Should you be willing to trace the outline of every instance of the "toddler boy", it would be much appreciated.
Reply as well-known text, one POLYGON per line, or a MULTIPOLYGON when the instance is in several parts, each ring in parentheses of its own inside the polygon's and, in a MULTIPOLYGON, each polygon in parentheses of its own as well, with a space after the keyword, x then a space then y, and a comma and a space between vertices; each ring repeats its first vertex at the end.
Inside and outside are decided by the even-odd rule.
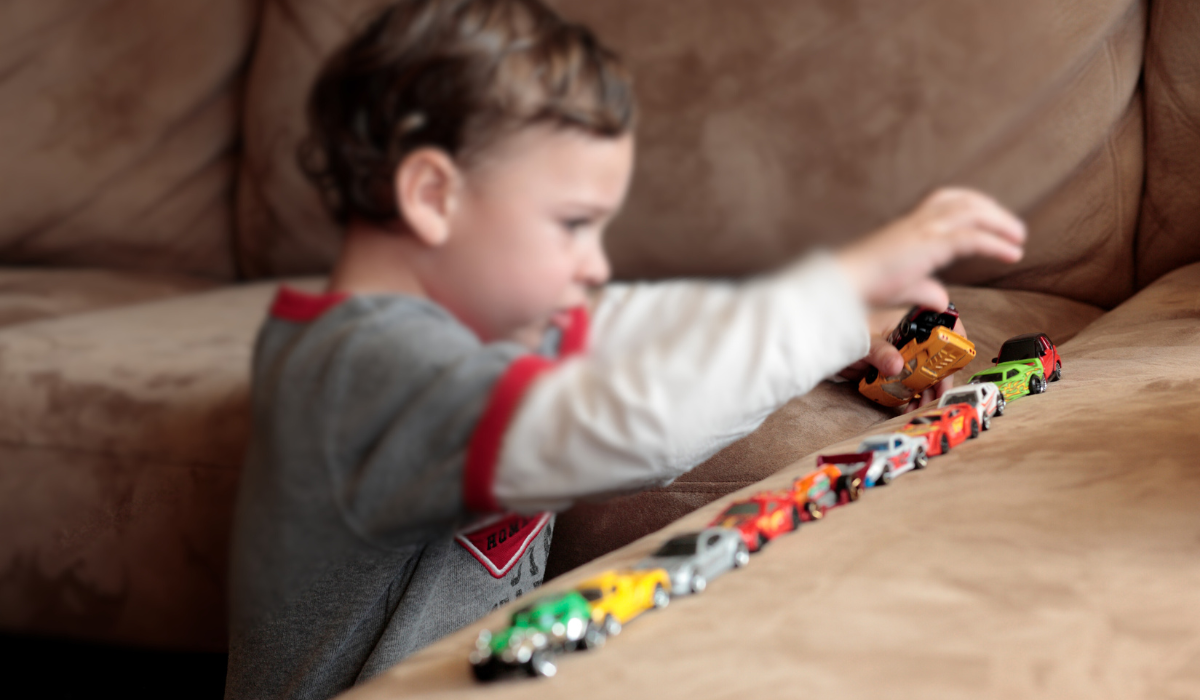
POLYGON ((237 502, 231 576, 231 635, 227 698, 327 697, 379 672, 420 648, 541 584, 554 516, 574 500, 666 484, 757 426, 774 409, 864 356, 890 374, 899 360, 893 347, 869 340, 867 307, 917 303, 944 308, 946 293, 929 275, 959 255, 982 254, 1018 260, 1025 231, 1020 222, 984 196, 956 189, 935 193, 912 214, 838 254, 819 253, 768 276, 738 284, 685 281, 606 287, 590 318, 584 303, 610 276, 601 234, 624 200, 633 166, 635 109, 631 83, 616 57, 582 27, 564 22, 536 0, 407 0, 392 6, 332 58, 317 81, 310 103, 312 136, 304 164, 347 234, 327 292, 315 295, 282 288, 258 339, 253 366, 254 435, 237 502))

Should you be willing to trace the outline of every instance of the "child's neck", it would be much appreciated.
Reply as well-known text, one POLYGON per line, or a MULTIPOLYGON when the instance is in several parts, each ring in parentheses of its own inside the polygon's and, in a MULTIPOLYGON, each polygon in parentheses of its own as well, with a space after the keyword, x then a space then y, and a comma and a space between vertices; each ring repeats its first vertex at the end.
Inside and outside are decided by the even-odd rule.
POLYGON ((429 297, 415 272, 413 263, 417 245, 404 231, 386 228, 366 222, 356 221, 347 227, 341 253, 330 278, 329 291, 353 294, 404 294, 425 298, 429 297))

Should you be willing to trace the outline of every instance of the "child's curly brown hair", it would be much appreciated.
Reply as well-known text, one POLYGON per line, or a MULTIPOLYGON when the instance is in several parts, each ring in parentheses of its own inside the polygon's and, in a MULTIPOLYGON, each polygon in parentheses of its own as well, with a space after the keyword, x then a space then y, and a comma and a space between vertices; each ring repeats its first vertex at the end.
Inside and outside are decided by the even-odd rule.
POLYGON ((537 123, 580 129, 599 136, 616 137, 632 130, 636 109, 631 80, 614 52, 601 45, 587 27, 566 22, 538 0, 401 0, 390 5, 329 59, 316 81, 308 105, 311 132, 299 151, 302 169, 318 187, 334 218, 344 224, 355 218, 385 225, 399 216, 393 188, 394 172, 409 153, 421 147, 439 147, 465 167, 503 136, 537 123))

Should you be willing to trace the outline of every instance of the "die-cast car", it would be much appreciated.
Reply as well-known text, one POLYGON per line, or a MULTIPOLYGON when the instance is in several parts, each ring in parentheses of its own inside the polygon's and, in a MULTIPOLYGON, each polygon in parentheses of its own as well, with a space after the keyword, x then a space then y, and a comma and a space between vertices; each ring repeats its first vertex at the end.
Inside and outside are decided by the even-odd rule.
POLYGON ((969 405, 960 403, 924 411, 915 417, 903 428, 903 432, 914 437, 921 437, 925 439, 927 453, 931 456, 941 455, 970 438, 979 437, 980 425, 977 412, 969 405))
POLYGON ((514 612, 509 627, 498 631, 482 630, 476 641, 476 648, 469 657, 475 677, 482 681, 488 681, 507 673, 522 671, 531 676, 553 676, 557 669, 555 653, 577 649, 589 649, 604 644, 604 633, 592 622, 592 609, 583 596, 573 590, 562 594, 540 598, 514 612))
POLYGON ((782 534, 795 530, 801 523, 800 515, 789 493, 764 491, 730 505, 716 518, 710 523, 709 527, 724 527, 736 530, 740 534, 750 553, 759 552, 766 543, 782 534))
POLYGON ((1003 343, 997 357, 991 360, 995 364, 1028 360, 1036 360, 1040 363, 1043 377, 1052 382, 1057 381, 1061 378, 1062 362, 1056 347, 1045 333, 1033 333, 1012 337, 1003 343))
POLYGON ((872 454, 873 458, 871 466, 864 475, 864 482, 867 487, 872 487, 878 484, 887 484, 895 477, 908 471, 923 469, 928 465, 928 453, 925 440, 900 432, 896 432, 868 437, 859 446, 860 452, 872 454))
POLYGON ((900 372, 893 376, 880 376, 876 368, 870 367, 859 385, 859 392, 878 403, 892 407, 899 407, 920 396, 927 388, 964 367, 975 357, 976 351, 973 343, 951 329, 959 316, 952 307, 945 312, 938 312, 928 309, 914 308, 888 338, 900 349, 904 364, 900 372), (932 325, 946 323, 951 325, 932 325))
POLYGON ((844 473, 838 465, 821 461, 818 456, 818 468, 794 481, 791 494, 803 520, 811 521, 822 518, 829 509, 857 500, 861 495, 863 484, 862 477, 855 473, 844 473))
POLYGON ((976 373, 970 379, 971 383, 993 382, 1000 390, 1006 400, 1011 400, 1031 394, 1042 394, 1046 389, 1047 384, 1039 361, 1022 360, 997 364, 993 368, 976 373))
POLYGON ((623 625, 647 610, 665 608, 670 600, 671 581, 666 571, 660 568, 644 570, 609 570, 579 585, 576 589, 590 605, 592 622, 600 627, 607 636, 619 634, 623 625))
POLYGON ((731 569, 745 566, 749 561, 749 550, 738 531, 725 528, 709 528, 702 531, 675 536, 662 545, 656 552, 635 566, 639 569, 662 569, 667 573, 671 583, 671 595, 683 595, 702 592, 712 580, 731 569))
POLYGON ((975 408, 980 417, 982 429, 989 430, 992 416, 1003 416, 1006 403, 1005 398, 997 385, 991 382, 978 382, 951 389, 944 394, 939 401, 938 406, 943 407, 957 403, 965 403, 975 408))

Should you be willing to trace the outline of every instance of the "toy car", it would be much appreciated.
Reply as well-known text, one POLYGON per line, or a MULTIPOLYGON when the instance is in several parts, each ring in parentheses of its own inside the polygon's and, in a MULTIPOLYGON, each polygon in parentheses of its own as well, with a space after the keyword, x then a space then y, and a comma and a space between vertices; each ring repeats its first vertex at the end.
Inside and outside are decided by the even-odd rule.
POLYGON ((576 649, 589 649, 604 644, 604 633, 593 623, 591 607, 581 594, 571 591, 563 594, 541 598, 513 613, 510 626, 497 632, 482 630, 476 641, 476 648, 469 657, 475 677, 482 681, 492 680, 503 674, 522 670, 531 676, 553 676, 556 672, 555 653, 576 649))
POLYGON ((863 479, 856 473, 845 473, 835 464, 822 461, 818 456, 818 468, 794 481, 791 493, 796 506, 800 511, 802 519, 810 521, 822 518, 827 510, 857 500, 861 495, 863 487, 863 479))
POLYGON ((800 515, 789 493, 783 493, 764 491, 730 505, 716 518, 710 523, 709 527, 724 527, 736 530, 740 534, 750 553, 759 552, 766 543, 782 534, 795 530, 801 523, 800 515))
POLYGON ((978 437, 981 428, 976 410, 969 405, 960 403, 925 411, 912 419, 902 431, 912 437, 925 437, 927 453, 931 456, 941 455, 970 438, 978 437))
POLYGON ((993 368, 976 373, 970 379, 971 383, 993 382, 1000 390, 1006 400, 1011 400, 1031 394, 1042 394, 1046 389, 1046 383, 1040 362, 1031 360, 1024 360, 997 364, 993 368))
POLYGON ((637 565, 637 569, 663 569, 671 581, 671 595, 683 595, 702 592, 709 582, 731 569, 745 566, 749 561, 749 550, 738 531, 725 528, 709 528, 702 531, 679 535, 670 539, 653 554, 637 565))
POLYGON ((1026 360, 1038 360, 1041 365, 1043 377, 1052 382, 1057 381, 1061 378, 1062 364, 1057 348, 1045 333, 1033 333, 1013 337, 1003 343, 997 357, 991 360, 995 364, 1026 360))
POLYGON ((894 478, 908 471, 924 469, 928 463, 928 451, 925 441, 902 432, 895 432, 869 437, 859 444, 860 452, 873 454, 872 465, 863 476, 866 487, 873 487, 878 484, 886 485, 894 478))
POLYGON ((961 316, 952 302, 945 311, 941 312, 922 307, 913 307, 886 339, 899 350, 915 339, 919 343, 927 341, 934 329, 940 326, 952 331, 961 316))
POLYGON ((965 366, 975 357, 976 351, 973 343, 951 329, 959 316, 952 306, 944 313, 915 307, 889 336, 889 340, 898 345, 905 364, 898 375, 881 377, 873 366, 860 382, 859 389, 862 394, 878 403, 892 407, 899 407, 920 396, 927 388, 965 366))
POLYGON ((619 634, 623 625, 647 610, 665 608, 670 600, 671 581, 666 571, 660 568, 645 570, 610 570, 582 584, 576 589, 590 605, 591 619, 608 637, 619 634))
POLYGON ((1006 399, 995 383, 989 382, 978 382, 951 389, 944 394, 939 401, 938 406, 942 407, 957 403, 966 403, 975 408, 980 418, 983 430, 990 430, 991 417, 1003 415, 1006 403, 1006 399))

